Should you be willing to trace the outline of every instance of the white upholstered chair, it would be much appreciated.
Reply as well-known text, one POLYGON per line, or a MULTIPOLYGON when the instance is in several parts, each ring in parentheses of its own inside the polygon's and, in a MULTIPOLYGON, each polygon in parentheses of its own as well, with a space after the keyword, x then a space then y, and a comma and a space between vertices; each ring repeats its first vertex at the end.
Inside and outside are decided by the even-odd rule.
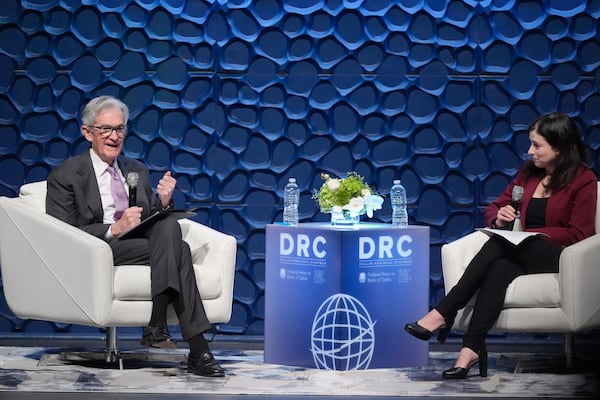
MULTIPOLYGON (((492 331, 505 332, 528 332, 565 333, 565 353, 567 366, 571 368, 573 352, 573 333, 590 331, 600 328, 600 291, 598 287, 600 280, 600 213, 596 212, 595 220, 596 226, 596 235, 565 248, 561 254, 559 264, 559 272, 519 276, 509 285, 505 298, 504 307, 492 331)), ((446 294, 457 283, 469 263, 489 237, 484 233, 476 231, 441 247, 441 255, 445 289, 446 294)), ((466 331, 472 314, 474 301, 472 299, 467 306, 457 314, 453 328, 466 331)), ((600 203, 600 182, 598 187, 600 203)))
MULTIPOLYGON (((116 326, 144 326, 149 322, 152 305, 150 291, 150 267, 137 265, 113 266, 112 251, 107 243, 45 213, 46 181, 22 185, 18 198, 0 197, 0 265, 5 295, 8 306, 17 317, 106 328, 106 344, 105 361, 110 362, 122 361, 117 346, 116 326)), ((208 319, 214 324, 229 322, 232 310, 236 251, 236 238, 187 219, 180 220, 184 240, 191 246, 196 278, 208 319)), ((177 324, 174 311, 170 308, 168 324, 177 324)))

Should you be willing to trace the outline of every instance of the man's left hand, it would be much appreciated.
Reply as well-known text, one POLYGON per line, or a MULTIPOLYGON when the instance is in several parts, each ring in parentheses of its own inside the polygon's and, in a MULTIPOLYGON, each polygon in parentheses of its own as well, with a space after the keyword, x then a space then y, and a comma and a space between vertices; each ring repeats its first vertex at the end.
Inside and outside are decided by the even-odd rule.
POLYGON ((157 193, 162 205, 164 209, 170 204, 175 187, 177 182, 175 178, 172 176, 170 171, 167 171, 161 179, 159 180, 157 188, 157 193))

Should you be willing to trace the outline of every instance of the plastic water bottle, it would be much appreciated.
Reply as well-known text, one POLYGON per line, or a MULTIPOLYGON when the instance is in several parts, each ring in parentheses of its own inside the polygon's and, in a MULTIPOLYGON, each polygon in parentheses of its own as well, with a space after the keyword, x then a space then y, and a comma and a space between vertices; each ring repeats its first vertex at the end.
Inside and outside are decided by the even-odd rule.
POLYGON ((300 195, 298 186, 295 178, 290 178, 284 189, 284 203, 283 222, 287 224, 293 225, 297 225, 299 220, 298 205, 299 207, 299 197, 300 195))
POLYGON ((402 228, 408 227, 407 200, 406 191, 402 184, 400 180, 394 180, 393 183, 390 194, 392 206, 392 226, 402 228))

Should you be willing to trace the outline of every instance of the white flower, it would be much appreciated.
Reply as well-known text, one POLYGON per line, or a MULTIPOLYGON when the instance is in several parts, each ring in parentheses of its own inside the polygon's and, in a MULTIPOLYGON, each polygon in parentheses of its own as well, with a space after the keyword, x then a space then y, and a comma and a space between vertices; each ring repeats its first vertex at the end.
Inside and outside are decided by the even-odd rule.
POLYGON ((339 179, 330 179, 327 181, 327 185, 330 190, 333 191, 337 190, 340 186, 341 184, 339 179))
POLYGON ((370 195, 366 197, 364 201, 364 205, 366 209, 367 217, 372 218, 374 209, 375 210, 380 210, 382 207, 383 202, 383 198, 379 196, 374 195, 370 195))
POLYGON ((363 208, 364 206, 364 198, 360 197, 352 197, 354 198, 350 199, 349 203, 342 208, 349 211, 352 213, 359 214, 363 208))
POLYGON ((317 201, 321 212, 330 213, 341 213, 347 216, 348 214, 357 215, 368 214, 371 219, 374 211, 380 209, 383 202, 383 197, 374 194, 374 190, 365 183, 363 177, 354 172, 349 172, 347 178, 332 178, 329 174, 323 173, 320 175, 324 182, 319 190, 315 190, 312 197, 317 201))

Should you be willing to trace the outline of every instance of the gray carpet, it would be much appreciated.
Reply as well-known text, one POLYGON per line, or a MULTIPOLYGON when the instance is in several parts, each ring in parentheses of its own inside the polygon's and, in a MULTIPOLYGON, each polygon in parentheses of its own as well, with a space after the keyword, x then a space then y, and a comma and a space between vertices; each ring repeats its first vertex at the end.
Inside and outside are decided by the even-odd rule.
POLYGON ((244 395, 248 398, 272 397, 277 398, 322 396, 382 398, 396 397, 525 398, 596 398, 600 393, 598 368, 594 360, 580 360, 574 369, 567 371, 552 363, 559 360, 555 354, 549 356, 514 353, 490 353, 489 376, 484 378, 474 376, 466 380, 450 381, 441 379, 441 371, 451 366, 457 353, 431 351, 428 366, 419 368, 381 369, 342 372, 301 368, 264 363, 262 350, 215 350, 215 355, 226 371, 226 378, 204 378, 191 375, 185 371, 185 350, 143 350, 124 353, 124 369, 109 368, 102 362, 76 357, 66 359, 56 348, 0 346, 0 399, 15 393, 82 393, 170 395, 244 395), (525 361, 547 367, 545 372, 514 373, 516 367, 525 365, 525 361))

